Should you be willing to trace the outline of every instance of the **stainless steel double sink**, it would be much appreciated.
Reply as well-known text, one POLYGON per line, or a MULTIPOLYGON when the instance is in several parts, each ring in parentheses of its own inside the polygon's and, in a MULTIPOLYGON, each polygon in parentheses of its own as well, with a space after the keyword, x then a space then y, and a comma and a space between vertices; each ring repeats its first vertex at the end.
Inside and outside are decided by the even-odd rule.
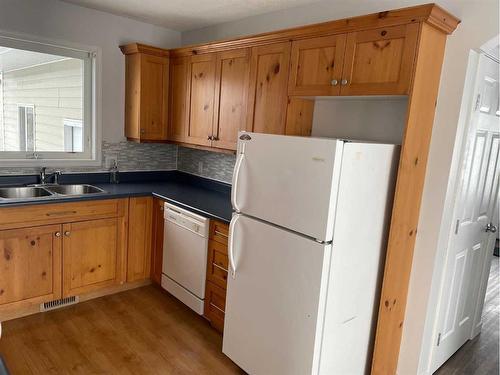
POLYGON ((74 184, 72 185, 53 185, 39 186, 17 187, 8 187, 0 188, 0 199, 31 199, 47 197, 68 196, 83 196, 91 194, 100 194, 107 193, 102 189, 93 185, 83 184, 74 184))

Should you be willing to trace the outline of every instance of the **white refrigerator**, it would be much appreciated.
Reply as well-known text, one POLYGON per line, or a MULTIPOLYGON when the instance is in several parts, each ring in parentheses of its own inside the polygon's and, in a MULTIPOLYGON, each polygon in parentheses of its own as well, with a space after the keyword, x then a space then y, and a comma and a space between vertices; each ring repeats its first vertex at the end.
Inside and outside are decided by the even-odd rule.
POLYGON ((232 201, 234 212, 230 226, 229 251, 230 274, 228 278, 223 347, 223 352, 244 370, 253 375, 364 374, 369 372, 380 286, 399 150, 397 145, 355 142, 324 138, 296 137, 240 132, 233 180, 232 201))

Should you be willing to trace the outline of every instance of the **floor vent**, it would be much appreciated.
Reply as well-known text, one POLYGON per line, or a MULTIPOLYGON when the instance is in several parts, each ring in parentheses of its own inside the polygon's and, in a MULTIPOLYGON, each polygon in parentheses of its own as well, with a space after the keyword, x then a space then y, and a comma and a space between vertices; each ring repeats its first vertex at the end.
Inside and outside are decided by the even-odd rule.
POLYGON ((79 302, 79 297, 77 296, 72 296, 70 297, 64 298, 47 302, 41 304, 40 307, 40 311, 43 312, 49 311, 63 307, 75 304, 79 302))

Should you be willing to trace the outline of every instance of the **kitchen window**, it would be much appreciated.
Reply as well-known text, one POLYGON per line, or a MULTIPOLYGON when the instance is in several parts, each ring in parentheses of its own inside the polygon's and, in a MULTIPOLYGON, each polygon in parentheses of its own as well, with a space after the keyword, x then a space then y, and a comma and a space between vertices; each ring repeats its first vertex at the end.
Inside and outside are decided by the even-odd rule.
POLYGON ((93 165, 99 162, 99 146, 97 137, 96 110, 96 61, 98 57, 97 50, 90 48, 77 48, 64 46, 22 38, 0 35, 0 164, 5 165, 34 166, 39 165, 93 165))

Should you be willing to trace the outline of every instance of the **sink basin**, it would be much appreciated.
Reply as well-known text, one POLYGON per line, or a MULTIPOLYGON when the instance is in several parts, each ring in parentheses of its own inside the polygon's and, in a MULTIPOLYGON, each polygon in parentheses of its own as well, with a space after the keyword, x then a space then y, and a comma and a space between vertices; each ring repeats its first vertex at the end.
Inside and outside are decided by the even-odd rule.
POLYGON ((0 198, 9 199, 24 199, 44 197, 52 196, 52 193, 43 188, 37 187, 9 187, 5 188, 0 188, 0 198))
POLYGON ((73 185, 57 185, 47 186, 45 189, 57 194, 62 195, 79 195, 96 194, 105 193, 105 191, 95 186, 84 184, 77 184, 73 185))

